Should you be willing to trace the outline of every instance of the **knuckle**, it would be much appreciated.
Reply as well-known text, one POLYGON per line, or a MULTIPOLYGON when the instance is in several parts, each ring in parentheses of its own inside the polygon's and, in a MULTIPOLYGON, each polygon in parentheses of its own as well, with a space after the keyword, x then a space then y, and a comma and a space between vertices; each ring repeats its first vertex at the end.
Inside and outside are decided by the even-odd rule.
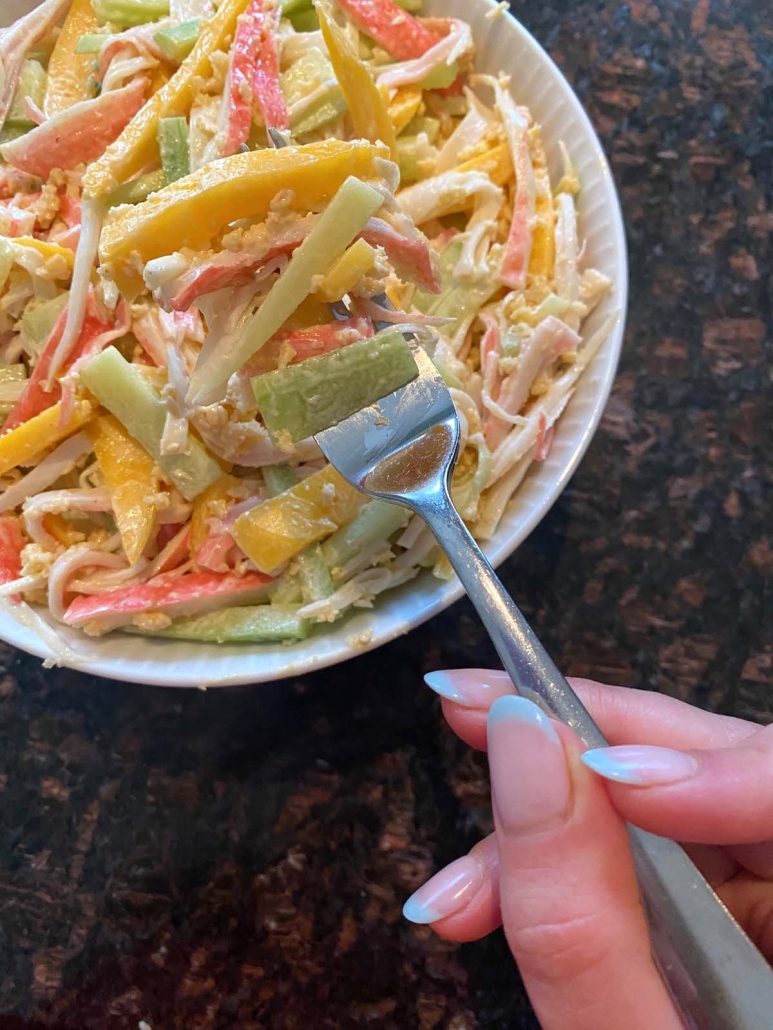
POLYGON ((565 988, 584 978, 594 970, 604 966, 612 951, 598 914, 585 912, 572 914, 550 921, 543 921, 507 931, 508 942, 524 975, 546 986, 561 986, 565 988))

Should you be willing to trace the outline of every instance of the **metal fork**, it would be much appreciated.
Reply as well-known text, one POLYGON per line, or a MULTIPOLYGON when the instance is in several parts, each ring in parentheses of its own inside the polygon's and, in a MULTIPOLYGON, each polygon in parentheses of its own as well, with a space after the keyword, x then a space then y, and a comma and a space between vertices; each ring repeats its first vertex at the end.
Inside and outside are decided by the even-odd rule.
MULTIPOLYGON (((420 375, 409 385, 315 436, 325 456, 350 483, 372 497, 404 505, 422 517, 433 532, 479 614, 517 691, 570 726, 588 747, 606 746, 605 738, 536 637, 454 509, 448 486, 459 445, 459 424, 451 396, 430 358, 416 341, 409 340, 420 375)), ((687 1027, 697 1030, 769 1030, 773 1023, 773 972, 678 844, 629 826, 630 839, 640 888, 649 919, 653 948, 663 976, 687 1027)))
MULTIPOLYGON (((434 364, 415 340, 409 339, 420 376, 405 387, 315 436, 325 456, 351 484, 373 497, 401 504, 420 515, 434 533, 482 620, 518 692, 532 700, 571 727, 588 747, 604 747, 608 742, 534 634, 454 509, 448 487, 459 446, 459 425, 453 401, 434 364)), ((631 846, 657 963, 688 1030, 770 1030, 773 1007, 773 972, 678 844, 629 826, 631 846)), ((290 145, 289 136, 269 127, 268 137, 277 149, 290 145)), ((350 316, 345 304, 328 305, 338 320, 350 316)), ((373 299, 384 308, 393 307, 384 293, 373 299)), ((377 329, 389 324, 376 322, 377 329)))

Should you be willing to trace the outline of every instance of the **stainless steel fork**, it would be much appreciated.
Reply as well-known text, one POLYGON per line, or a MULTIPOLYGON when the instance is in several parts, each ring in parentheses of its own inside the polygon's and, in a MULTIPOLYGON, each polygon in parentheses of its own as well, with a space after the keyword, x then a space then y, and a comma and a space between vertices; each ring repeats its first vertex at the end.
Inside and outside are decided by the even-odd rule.
MULTIPOLYGON (((432 530, 478 612, 517 691, 572 727, 587 747, 605 746, 605 738, 534 634, 456 512, 449 496, 449 480, 459 447, 459 426, 452 398, 430 358, 415 341, 410 342, 420 375, 405 387, 315 436, 326 457, 350 483, 372 497, 404 505, 421 516, 432 530)), ((769 1030, 773 1025, 773 972, 679 846, 671 841, 628 827, 640 888, 648 915, 654 954, 686 1026, 698 1030, 769 1030)))

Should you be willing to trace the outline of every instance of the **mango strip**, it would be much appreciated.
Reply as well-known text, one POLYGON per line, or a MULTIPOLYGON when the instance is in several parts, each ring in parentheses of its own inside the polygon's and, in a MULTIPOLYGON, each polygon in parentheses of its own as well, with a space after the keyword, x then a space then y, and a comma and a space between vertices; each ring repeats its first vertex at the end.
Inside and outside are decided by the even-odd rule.
POLYGON ((0 476, 20 465, 25 464, 42 452, 49 449, 78 430, 92 417, 93 409, 88 401, 82 400, 75 403, 71 416, 64 426, 59 426, 61 411, 61 403, 56 404, 0 437, 0 476))
POLYGON ((377 178, 376 160, 389 157, 386 147, 359 141, 328 140, 302 146, 265 150, 235 155, 204 167, 149 196, 143 203, 118 209, 104 227, 100 242, 100 259, 122 291, 131 296, 142 288, 142 280, 135 262, 136 255, 144 262, 184 247, 198 248, 209 245, 226 224, 240 218, 260 218, 265 216, 274 197, 282 189, 294 191, 293 208, 305 213, 313 206, 330 199, 349 175, 365 180, 377 178))
POLYGON ((298 554, 307 546, 328 536, 336 529, 352 520, 366 501, 366 497, 352 486, 331 466, 327 466, 290 489, 258 505, 238 518, 234 524, 233 535, 236 542, 262 572, 272 573, 298 554))
POLYGON ((320 0, 316 7, 322 33, 336 77, 346 100, 356 133, 374 143, 380 141, 387 145, 394 161, 398 161, 395 131, 383 97, 368 68, 360 59, 345 33, 336 22, 329 4, 320 0))
POLYGON ((249 0, 224 0, 215 16, 202 24, 199 36, 193 49, 167 84, 154 94, 127 126, 121 134, 87 170, 83 180, 84 197, 91 198, 110 192, 157 158, 157 127, 160 118, 187 115, 202 79, 208 79, 212 73, 210 55, 217 50, 226 49, 235 31, 237 19, 247 7, 249 0))
POLYGON ((44 112, 49 119, 79 102, 89 99, 94 95, 93 84, 93 59, 91 55, 77 55, 75 48, 80 38, 84 35, 95 32, 98 22, 90 0, 73 0, 72 4, 49 60, 45 98, 43 104, 44 112))
POLYGON ((158 491, 158 481, 154 473, 155 463, 148 453, 133 439, 113 415, 104 415, 89 426, 88 433, 112 500, 114 518, 130 565, 134 566, 142 555, 153 531, 156 509, 149 499, 158 491))

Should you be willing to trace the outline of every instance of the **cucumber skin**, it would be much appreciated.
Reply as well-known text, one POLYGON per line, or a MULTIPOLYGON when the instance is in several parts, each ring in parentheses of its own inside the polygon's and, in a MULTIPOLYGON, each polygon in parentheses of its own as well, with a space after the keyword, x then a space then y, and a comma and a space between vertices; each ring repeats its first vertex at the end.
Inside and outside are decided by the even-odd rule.
POLYGON ((398 331, 389 331, 329 353, 306 359, 294 365, 253 377, 252 387, 266 427, 274 439, 279 434, 288 434, 294 443, 331 427, 355 412, 374 403, 414 379, 418 373, 409 345, 398 331))
POLYGON ((303 640, 308 636, 311 628, 308 620, 298 618, 295 608, 286 606, 261 605, 241 608, 229 608, 199 616, 194 616, 178 619, 165 629, 149 631, 138 627, 124 627, 125 631, 138 635, 205 642, 226 643, 272 643, 303 640))

